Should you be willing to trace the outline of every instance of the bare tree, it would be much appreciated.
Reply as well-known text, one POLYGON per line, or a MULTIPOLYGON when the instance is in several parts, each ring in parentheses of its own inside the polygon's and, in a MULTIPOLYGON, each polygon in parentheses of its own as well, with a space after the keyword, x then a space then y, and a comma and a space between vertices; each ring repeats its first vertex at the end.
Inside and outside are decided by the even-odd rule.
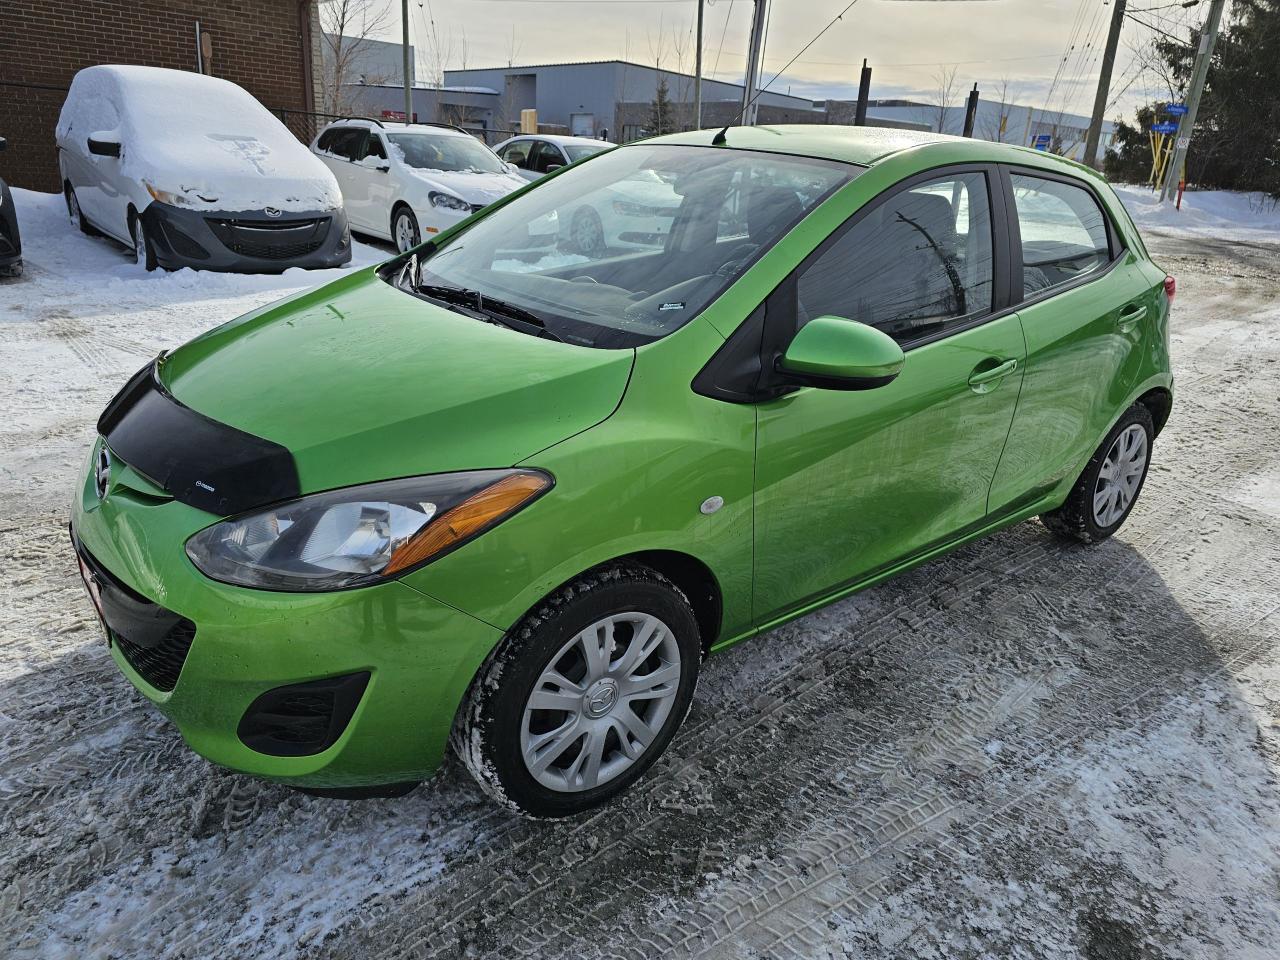
POLYGON ((352 111, 352 99, 345 86, 356 82, 383 83, 387 78, 381 75, 373 76, 361 69, 372 39, 389 23, 389 8, 384 0, 321 0, 318 6, 322 45, 321 84, 321 111, 338 116, 352 111))
POLYGON ((1010 128, 1010 115, 1011 109, 1019 94, 1018 88, 1012 87, 1010 78, 1006 75, 1000 78, 994 94, 998 99, 998 108, 994 116, 987 114, 983 120, 983 138, 995 142, 1004 142, 1012 136, 1010 128))
POLYGON ((944 133, 947 109, 955 98, 958 67, 940 67, 938 71, 934 76, 936 96, 937 124, 937 132, 944 133))

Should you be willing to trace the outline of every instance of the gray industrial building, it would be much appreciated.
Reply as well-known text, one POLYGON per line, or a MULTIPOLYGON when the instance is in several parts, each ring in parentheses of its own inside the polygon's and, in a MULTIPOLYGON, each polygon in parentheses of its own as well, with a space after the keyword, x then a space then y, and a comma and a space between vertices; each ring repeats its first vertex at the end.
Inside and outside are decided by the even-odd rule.
MULTIPOLYGON (((539 124, 550 130, 623 142, 648 134, 648 122, 660 83, 665 80, 672 111, 670 131, 692 126, 694 76, 621 60, 534 65, 445 71, 445 86, 484 87, 495 91, 498 98, 497 117, 507 128, 519 122, 521 109, 537 108, 539 124)), ((810 99, 767 91, 759 97, 760 122, 825 122, 821 112, 810 99)), ((730 122, 741 107, 742 85, 703 79, 704 126, 730 122)))
MULTIPOLYGON (((414 86, 411 95, 418 120, 455 123, 493 143, 518 131, 522 110, 536 109, 539 132, 570 134, 626 142, 656 133, 692 129, 693 123, 694 76, 621 60, 446 70, 443 86, 414 86), (658 117, 655 103, 662 83, 666 85, 667 108, 658 117)), ((1088 117, 979 98, 973 135, 982 139, 1033 146, 1036 136, 1046 137, 1050 151, 1082 161, 1088 117)), ((868 102, 867 124, 962 134, 965 111, 964 100, 944 109, 917 101, 879 99, 868 102)), ((758 123, 853 124, 855 103, 849 100, 815 100, 767 90, 758 98, 758 123)), ((704 78, 702 126, 710 128, 735 123, 741 110, 742 85, 704 78)), ((348 84, 348 100, 367 116, 403 117, 404 90, 393 83, 348 84)), ((1100 154, 1111 142, 1115 124, 1105 122, 1100 140, 1100 154)))

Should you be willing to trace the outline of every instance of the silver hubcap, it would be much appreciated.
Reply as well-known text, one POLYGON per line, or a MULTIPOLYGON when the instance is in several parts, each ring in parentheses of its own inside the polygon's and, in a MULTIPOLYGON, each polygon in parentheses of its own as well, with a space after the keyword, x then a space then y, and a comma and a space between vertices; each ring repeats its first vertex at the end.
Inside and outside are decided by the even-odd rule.
POLYGON ((407 214, 401 214, 397 217, 395 230, 397 247, 400 252, 406 252, 419 242, 417 229, 407 214))
POLYGON ((643 756, 669 717, 676 699, 681 676, 680 649, 670 629, 656 617, 636 611, 609 616, 584 629, 561 648, 540 675, 524 708, 519 744, 526 767, 538 784, 558 792, 575 792, 592 789, 619 776, 643 756))
POLYGON ((1122 518, 1136 495, 1147 466, 1147 434, 1140 424, 1132 424, 1119 434, 1104 459, 1094 492, 1093 505, 1094 520, 1100 527, 1109 527, 1122 518))
POLYGON ((584 213, 578 215, 575 219, 573 227, 575 244, 582 250, 589 252, 594 250, 603 245, 602 231, 595 220, 588 214, 584 213))

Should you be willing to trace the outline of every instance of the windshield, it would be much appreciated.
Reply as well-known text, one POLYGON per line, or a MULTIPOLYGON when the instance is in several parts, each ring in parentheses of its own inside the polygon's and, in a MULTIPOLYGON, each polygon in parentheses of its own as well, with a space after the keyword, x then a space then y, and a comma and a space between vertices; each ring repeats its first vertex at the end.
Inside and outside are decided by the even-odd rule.
POLYGON ((520 329, 594 347, 632 347, 664 337, 691 320, 820 201, 864 169, 850 164, 784 155, 702 147, 657 145, 618 148, 538 184, 466 229, 439 252, 423 251, 414 279, 405 270, 386 274, 399 284, 431 299, 472 306, 497 322, 520 315, 520 329))
POLYGON ((420 169, 453 172, 498 173, 505 172, 505 166, 493 152, 470 136, 406 132, 402 133, 390 133, 386 135, 393 151, 406 165, 420 169))
POLYGON ((562 146, 567 155, 569 160, 573 162, 595 154, 609 148, 612 145, 604 142, 597 145, 571 144, 563 144, 562 146))

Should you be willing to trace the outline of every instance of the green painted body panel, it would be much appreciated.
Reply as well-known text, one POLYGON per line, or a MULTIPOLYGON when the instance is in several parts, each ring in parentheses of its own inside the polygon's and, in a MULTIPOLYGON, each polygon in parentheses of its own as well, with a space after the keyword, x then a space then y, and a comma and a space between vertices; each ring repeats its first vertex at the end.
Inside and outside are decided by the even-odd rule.
POLYGON ((461 315, 397 291, 367 269, 277 307, 269 307, 212 330, 177 350, 163 363, 163 380, 176 399, 206 416, 283 445, 294 453, 304 493, 396 477, 510 464, 608 417, 622 397, 633 362, 633 350, 599 350, 533 337, 461 315))
POLYGON ((1100 176, 1061 159, 1006 145, 871 128, 763 127, 729 130, 727 147, 710 145, 714 130, 675 135, 665 142, 793 153, 871 165, 816 208, 681 330, 633 350, 594 350, 525 335, 463 317, 392 288, 368 270, 258 310, 197 338, 167 358, 161 376, 175 398, 212 418, 287 446, 296 458, 304 492, 432 472, 524 465, 551 472, 555 489, 485 534, 393 583, 333 593, 277 594, 215 583, 198 572, 183 552, 185 540, 217 518, 173 501, 121 464, 106 501, 97 501, 89 468, 71 510, 75 532, 97 559, 130 587, 197 623, 196 639, 172 694, 152 689, 116 655, 126 676, 175 721, 192 748, 220 764, 294 784, 341 786, 422 778, 438 765, 458 705, 480 664, 508 629, 550 592, 594 566, 625 555, 680 556, 708 571, 720 597, 719 627, 706 641, 718 650, 999 528, 1059 505, 1097 444, 1124 409, 1149 389, 1171 390, 1164 273, 1146 259, 1132 223, 1100 176), (860 207, 906 177, 943 165, 997 161, 1076 175, 1096 187, 1130 250, 1101 277, 905 353, 897 379, 873 390, 839 391, 805 387, 760 403, 731 403, 697 394, 690 386, 709 360, 797 265, 860 207), (241 745, 234 730, 247 704, 272 686, 369 669, 371 683, 347 731, 333 747, 312 758, 267 757, 241 745), (1118 311, 1133 301, 1148 308, 1136 325, 1121 325, 1118 311), (1012 370, 984 381, 983 374, 1011 359, 1012 370), (712 496, 725 502, 710 514, 699 509, 712 496))

